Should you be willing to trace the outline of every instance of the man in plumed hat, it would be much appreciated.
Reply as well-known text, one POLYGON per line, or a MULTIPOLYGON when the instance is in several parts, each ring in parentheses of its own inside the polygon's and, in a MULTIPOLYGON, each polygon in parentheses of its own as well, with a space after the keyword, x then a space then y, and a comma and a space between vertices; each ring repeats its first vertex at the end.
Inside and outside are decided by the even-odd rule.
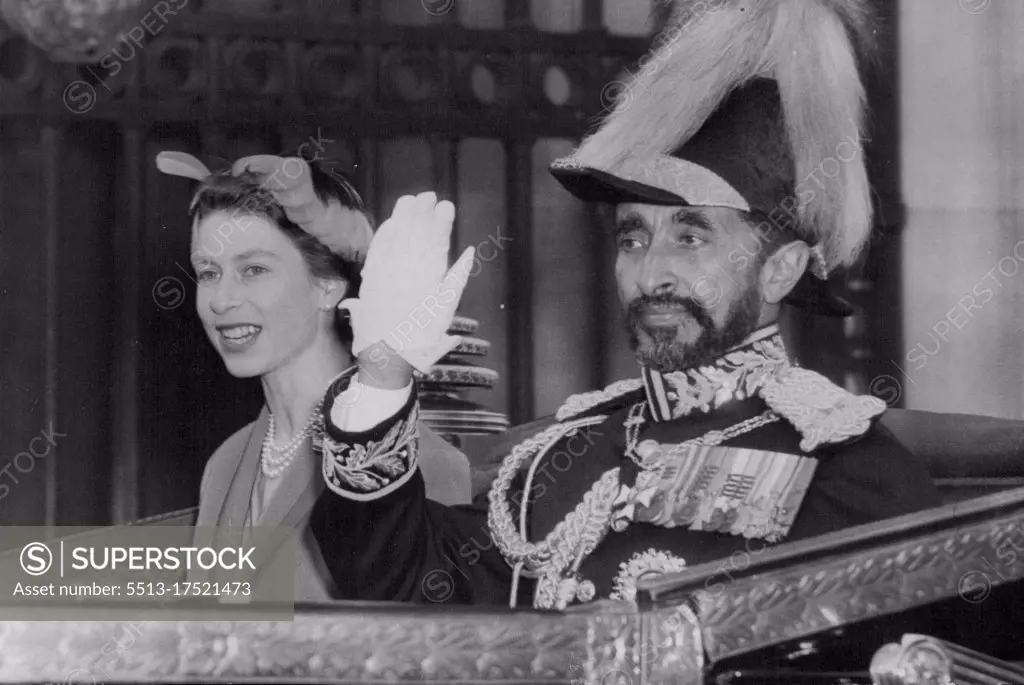
POLYGON ((468 252, 445 277, 447 248, 454 208, 430 195, 402 199, 370 248, 359 299, 349 303, 361 366, 334 384, 325 401, 324 476, 328 488, 317 505, 313 526, 342 597, 365 599, 523 605, 558 609, 605 598, 633 601, 639 578, 940 505, 927 470, 877 422, 887 407, 877 398, 856 395, 789 361, 777 324, 784 303, 830 315, 849 314, 847 303, 830 293, 825 280, 833 270, 852 265, 870 236, 872 206, 860 142, 864 99, 854 45, 867 30, 861 3, 854 0, 729 0, 712 4, 679 2, 668 40, 662 40, 621 101, 569 158, 553 163, 551 172, 576 198, 615 206, 616 282, 641 370, 638 377, 567 399, 551 423, 510 450, 489 492, 471 506, 445 507, 425 499, 414 430, 418 407, 413 369, 424 370, 453 348, 446 330, 465 279, 468 252), (427 300, 433 314, 411 339, 392 335, 409 312, 427 300), (375 251, 381 264, 407 264, 407 270, 375 269, 375 251), (443 571, 455 586, 434 582, 443 571))

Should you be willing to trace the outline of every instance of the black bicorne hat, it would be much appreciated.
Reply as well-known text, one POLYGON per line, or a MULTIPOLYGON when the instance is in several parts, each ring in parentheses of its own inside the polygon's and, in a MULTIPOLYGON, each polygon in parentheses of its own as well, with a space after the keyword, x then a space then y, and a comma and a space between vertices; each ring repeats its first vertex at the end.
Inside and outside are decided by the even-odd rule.
POLYGON ((786 230, 813 246, 808 271, 787 298, 789 303, 823 315, 845 316, 853 313, 853 306, 830 287, 827 279, 834 268, 853 265, 870 236, 872 208, 861 139, 864 96, 851 36, 871 25, 865 4, 854 0, 678 0, 676 18, 660 37, 638 74, 623 85, 616 105, 600 127, 570 156, 552 163, 551 172, 575 197, 592 202, 728 207, 768 218, 768 230, 786 230))

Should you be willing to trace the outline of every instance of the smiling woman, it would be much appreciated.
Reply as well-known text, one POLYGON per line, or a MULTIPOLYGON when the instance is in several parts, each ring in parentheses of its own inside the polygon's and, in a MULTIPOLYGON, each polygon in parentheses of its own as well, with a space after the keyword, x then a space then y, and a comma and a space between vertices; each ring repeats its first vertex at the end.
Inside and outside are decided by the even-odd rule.
MULTIPOLYGON (((192 264, 197 276, 197 310, 205 330, 233 375, 244 377, 261 376, 265 385, 277 377, 274 373, 307 350, 318 359, 310 359, 319 378, 325 369, 343 370, 353 362, 345 347, 352 341, 347 321, 334 313, 337 305, 346 296, 359 291, 359 263, 331 252, 327 246, 292 222, 266 189, 262 188, 260 176, 249 172, 239 176, 225 175, 211 177, 196 195, 193 212, 192 264), (322 327, 327 335, 316 336, 322 327)), ((327 191, 334 180, 311 166, 314 181, 327 191)))
MULTIPOLYGON (((323 484, 319 474, 323 426, 321 400, 332 380, 354 365, 348 314, 337 305, 358 294, 362 264, 374 229, 356 190, 345 180, 299 158, 256 157, 239 160, 232 170, 210 174, 195 159, 166 153, 157 161, 163 171, 201 181, 189 209, 192 220, 192 267, 195 271, 197 312, 207 336, 234 377, 260 379, 266 402, 257 419, 228 438, 208 461, 202 479, 197 526, 294 527, 300 535, 295 571, 297 601, 330 599, 334 593, 319 550, 308 529, 308 515, 323 484)), ((467 458, 421 424, 421 462, 428 485, 427 497, 448 504, 467 503, 470 496, 469 464, 467 458)))

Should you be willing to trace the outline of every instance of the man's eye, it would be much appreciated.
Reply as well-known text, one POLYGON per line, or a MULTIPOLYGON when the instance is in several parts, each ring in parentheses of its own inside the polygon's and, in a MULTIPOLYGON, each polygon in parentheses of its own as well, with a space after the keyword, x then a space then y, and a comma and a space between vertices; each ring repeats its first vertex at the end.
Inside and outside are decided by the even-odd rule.
POLYGON ((679 244, 688 247, 701 247, 709 242, 701 236, 696 234, 689 233, 680 236, 678 240, 679 244))
POLYGON ((628 250, 643 249, 645 242, 642 237, 634 235, 623 235, 618 238, 618 247, 622 250, 628 250))

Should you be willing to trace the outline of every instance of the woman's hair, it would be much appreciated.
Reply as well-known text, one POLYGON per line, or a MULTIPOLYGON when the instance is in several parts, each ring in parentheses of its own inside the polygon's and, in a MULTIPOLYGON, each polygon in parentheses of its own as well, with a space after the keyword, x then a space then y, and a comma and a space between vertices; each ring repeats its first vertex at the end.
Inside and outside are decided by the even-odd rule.
MULTIPOLYGON (((290 220, 259 174, 247 172, 235 176, 228 170, 213 173, 201 183, 193 198, 189 212, 193 225, 218 211, 233 211, 242 210, 263 216, 281 230, 301 253, 312 275, 317 278, 345 280, 349 286, 345 298, 357 297, 361 281, 361 264, 339 257, 317 239, 290 220)), ((339 170, 326 171, 317 160, 307 161, 310 167, 315 194, 323 202, 337 200, 342 206, 363 213, 373 228, 375 222, 355 189, 339 170)), ((335 309, 334 328, 341 342, 347 348, 351 345, 353 337, 347 311, 335 309)))

